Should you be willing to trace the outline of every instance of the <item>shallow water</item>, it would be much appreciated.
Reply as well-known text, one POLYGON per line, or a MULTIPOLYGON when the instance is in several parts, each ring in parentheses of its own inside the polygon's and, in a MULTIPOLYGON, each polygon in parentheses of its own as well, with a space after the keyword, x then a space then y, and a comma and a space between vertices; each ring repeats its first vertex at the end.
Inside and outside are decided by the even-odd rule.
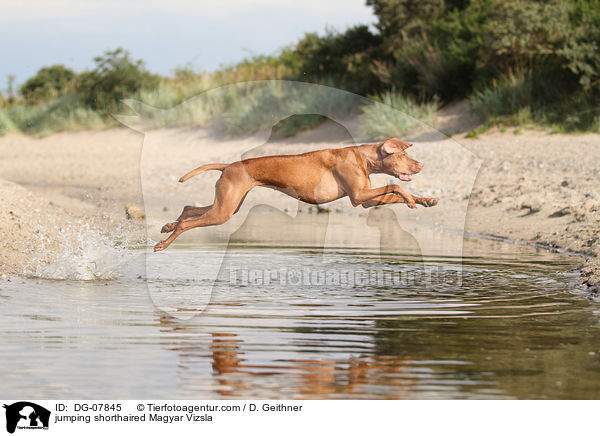
MULTIPOLYGON (((211 288, 171 269, 160 272, 161 262, 153 263, 159 275, 145 280, 145 252, 138 251, 115 279, 88 281, 51 280, 18 278, 0 284, 0 325, 3 396, 9 398, 318 398, 341 399, 347 398, 446 399, 509 398, 600 399, 600 306, 586 299, 575 273, 568 272, 580 262, 577 258, 512 245, 472 242, 462 266, 462 283, 393 283, 375 278, 359 283, 323 283, 318 277, 281 282, 277 276, 267 283, 255 271, 286 271, 290 278, 305 271, 356 272, 386 271, 393 273, 421 271, 420 259, 407 254, 380 255, 365 249, 312 250, 305 248, 255 247, 242 245, 229 247, 208 308, 184 322, 158 309, 169 295, 169 309, 191 317, 195 295, 211 288)), ((170 261, 184 268, 197 268, 206 263, 218 247, 186 246, 167 250, 170 261)), ((460 272, 460 259, 449 257, 427 257, 423 264, 460 272)))

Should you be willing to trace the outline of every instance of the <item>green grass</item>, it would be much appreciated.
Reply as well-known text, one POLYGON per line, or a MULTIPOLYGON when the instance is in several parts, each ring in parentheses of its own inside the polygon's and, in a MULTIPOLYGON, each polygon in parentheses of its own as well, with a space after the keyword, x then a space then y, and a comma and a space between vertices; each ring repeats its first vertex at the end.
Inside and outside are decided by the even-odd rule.
POLYGON ((31 106, 24 104, 16 105, 0 109, 0 134, 16 131, 37 136, 44 136, 55 132, 99 128, 106 126, 107 122, 97 112, 79 105, 75 97, 66 96, 43 103, 39 105, 31 106))
POLYGON ((473 93, 469 100, 473 111, 480 115, 486 120, 483 126, 488 126, 491 121, 493 125, 510 126, 524 128, 537 126, 548 129, 555 133, 587 131, 600 132, 600 103, 592 94, 588 97, 569 93, 558 88, 554 82, 542 79, 533 78, 530 74, 517 73, 510 73, 473 93))
POLYGON ((374 140, 383 139, 394 136, 401 137, 405 137, 432 124, 436 116, 438 110, 438 106, 437 102, 430 102, 420 103, 412 98, 393 91, 388 91, 375 98, 378 100, 363 107, 360 127, 366 136, 374 140))
MULTIPOLYGON (((162 78, 155 89, 142 91, 132 97, 148 106, 148 110, 141 114, 148 128, 175 127, 200 127, 215 119, 220 119, 227 134, 234 136, 247 134, 277 124, 274 134, 285 137, 313 128, 325 119, 323 115, 337 119, 360 114, 360 129, 364 136, 374 140, 394 136, 407 136, 425 128, 434 122, 438 109, 437 101, 420 102, 393 89, 374 97, 375 102, 363 105, 355 95, 327 86, 311 86, 302 83, 277 80, 259 80, 273 76, 285 76, 286 71, 266 63, 258 65, 244 63, 237 67, 210 74, 181 71, 174 78, 162 78), (239 79, 254 80, 226 85, 239 79)), ((506 126, 520 128, 544 126, 554 133, 578 131, 600 131, 600 106, 591 99, 573 97, 557 104, 565 96, 547 93, 555 99, 541 99, 536 93, 544 90, 544 83, 537 84, 527 75, 509 74, 474 92, 470 99, 472 110, 484 117, 485 122, 468 133, 466 137, 476 137, 495 126, 506 132, 506 126)), ((5 100, 0 107, 0 136, 12 131, 41 136, 63 131, 94 129, 117 125, 113 118, 85 106, 76 95, 71 94, 53 98, 36 105, 28 105, 20 98, 10 104, 5 100)), ((323 82, 333 85, 331 80, 323 82)))
MULTIPOLYGON (((185 101, 191 93, 176 83, 166 83, 154 92, 142 92, 138 99, 127 100, 126 103, 139 115, 139 119, 119 117, 125 123, 142 123, 145 129, 152 129, 164 127, 202 127, 212 120, 219 120, 224 132, 232 137, 252 133, 264 128, 274 128, 274 133, 279 137, 287 137, 315 127, 327 117, 339 119, 358 114, 362 98, 353 94, 330 87, 291 81, 271 80, 260 80, 213 87, 185 101)), ((207 81, 202 84, 202 88, 209 88, 215 82, 207 81)))
POLYGON ((344 118, 359 112, 356 95, 330 87, 283 81, 263 81, 236 85, 228 88, 228 98, 223 113, 223 120, 227 133, 231 135, 245 134, 263 128, 268 128, 287 118, 287 121, 279 125, 279 136, 291 136, 299 132, 316 126, 326 116, 330 118, 344 118), (288 118, 294 115, 305 115, 301 117, 288 118))
POLYGON ((0 108, 0 136, 7 134, 8 132, 17 131, 18 130, 13 121, 10 115, 8 108, 0 108))
MULTIPOLYGON (((125 102, 131 103, 140 116, 145 128, 178 127, 202 127, 212 120, 220 118, 227 134, 234 136, 248 134, 263 128, 269 128, 286 118, 278 127, 278 135, 285 137, 313 127, 322 121, 322 115, 341 118, 358 113, 357 96, 331 87, 278 80, 261 80, 220 86, 215 78, 205 75, 195 75, 182 80, 164 79, 156 89, 143 91, 125 102), (307 116, 289 118, 297 113, 307 116)), ((15 131, 41 136, 62 131, 104 127, 117 124, 110 115, 101 115, 81 103, 76 96, 69 95, 36 105, 27 105, 22 102, 0 109, 0 134, 15 131)), ((127 107, 123 106, 121 113, 128 113, 127 107)))

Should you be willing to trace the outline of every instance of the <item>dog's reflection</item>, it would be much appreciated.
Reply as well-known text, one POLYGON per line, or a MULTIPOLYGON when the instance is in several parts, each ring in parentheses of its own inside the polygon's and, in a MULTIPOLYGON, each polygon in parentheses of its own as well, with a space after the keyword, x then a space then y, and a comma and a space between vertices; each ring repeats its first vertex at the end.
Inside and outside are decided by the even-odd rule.
POLYGON ((244 366, 243 354, 240 350, 241 341, 237 338, 235 334, 225 333, 211 333, 211 339, 212 367, 213 373, 216 377, 219 385, 223 386, 223 389, 216 389, 216 392, 223 396, 227 396, 236 395, 249 390, 243 379, 237 379, 234 377, 228 377, 225 375, 238 373, 251 374, 244 366))
POLYGON ((209 382, 210 390, 222 397, 229 397, 251 395, 261 395, 261 388, 270 391, 270 386, 276 384, 283 386, 279 395, 289 398, 344 398, 353 394, 361 397, 369 394, 370 387, 380 385, 393 386, 389 398, 403 398, 416 382, 410 376, 410 357, 399 358, 391 356, 361 355, 338 360, 328 359, 277 359, 262 363, 252 363, 244 349, 250 346, 234 333, 224 332, 210 332, 208 348, 206 343, 207 335, 201 333, 203 328, 196 326, 184 327, 173 318, 163 314, 159 319, 165 333, 170 330, 175 334, 198 332, 198 341, 186 340, 184 345, 175 341, 166 343, 168 349, 178 354, 180 383, 187 390, 198 392, 207 389, 206 381, 207 373, 198 373, 198 369, 205 367, 204 362, 209 361, 212 368, 212 378, 217 386, 209 382), (274 379, 285 377, 285 383, 274 379))

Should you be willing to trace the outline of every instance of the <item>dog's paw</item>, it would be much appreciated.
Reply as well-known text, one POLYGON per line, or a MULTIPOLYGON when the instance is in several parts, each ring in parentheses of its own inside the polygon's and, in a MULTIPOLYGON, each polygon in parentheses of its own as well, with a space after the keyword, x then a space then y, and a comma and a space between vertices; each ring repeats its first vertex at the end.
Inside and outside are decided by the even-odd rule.
POLYGON ((154 246, 154 252, 156 252, 164 250, 166 247, 167 249, 168 244, 165 243, 165 241, 162 241, 158 243, 154 246))
POLYGON ((418 197, 416 198, 415 199, 416 203, 421 205, 425 207, 433 207, 433 206, 437 205, 439 200, 436 198, 426 198, 418 197))
POLYGON ((416 204, 414 200, 412 201, 407 201, 407 206, 412 209, 415 209, 416 208, 416 204))
POLYGON ((427 207, 432 207, 437 205, 439 201, 439 199, 437 198, 427 198, 423 203, 424 206, 427 207))
POLYGON ((161 229, 161 233, 169 233, 173 231, 176 227, 178 223, 176 222, 172 222, 164 225, 161 229))

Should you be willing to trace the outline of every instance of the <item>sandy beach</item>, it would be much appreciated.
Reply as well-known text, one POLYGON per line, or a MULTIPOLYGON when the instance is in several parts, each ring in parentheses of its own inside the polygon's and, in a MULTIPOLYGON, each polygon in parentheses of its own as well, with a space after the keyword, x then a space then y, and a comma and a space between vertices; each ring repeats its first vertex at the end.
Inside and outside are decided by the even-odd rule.
MULTIPOLYGON (((75 227, 88 226, 122 243, 144 244, 146 227, 152 240, 159 238, 160 219, 175 218, 180 211, 173 192, 177 177, 200 163, 234 161, 240 150, 247 150, 245 155, 297 153, 320 148, 349 145, 347 138, 340 137, 334 126, 324 125, 313 131, 253 148, 252 144, 263 143, 265 138, 215 139, 209 128, 193 130, 161 129, 146 135, 125 128, 56 134, 40 139, 12 134, 0 138, 0 195, 3 204, 0 210, 0 276, 5 278, 26 272, 33 262, 51 263, 75 227), (146 212, 144 220, 144 207, 159 210, 164 217, 146 212), (143 191, 152 193, 152 198, 144 198, 143 191)), ((440 197, 440 207, 411 211, 403 205, 392 206, 397 215, 426 220, 437 228, 455 231, 462 220, 452 218, 466 211, 465 234, 498 238, 572 252, 582 255, 582 279, 593 293, 600 282, 599 250, 600 194, 597 189, 600 167, 600 134, 564 135, 534 130, 508 131, 491 131, 473 139, 460 132, 447 139, 417 142, 409 154, 425 163, 425 169, 408 186, 408 191, 440 197), (472 187, 464 176, 466 167, 477 177, 472 187), (452 148, 463 149, 465 153, 447 152, 452 148)), ((178 186, 179 194, 190 199, 190 203, 204 204, 212 198, 212 186, 219 174, 211 173, 192 184, 178 186)), ((363 208, 353 209, 346 198, 326 206, 332 214, 366 213, 363 208)), ((277 193, 262 189, 249 200, 249 205, 270 202, 277 193)), ((389 178, 376 176, 373 184, 385 183, 389 178)), ((299 211, 310 212, 309 206, 300 204, 299 211)))

